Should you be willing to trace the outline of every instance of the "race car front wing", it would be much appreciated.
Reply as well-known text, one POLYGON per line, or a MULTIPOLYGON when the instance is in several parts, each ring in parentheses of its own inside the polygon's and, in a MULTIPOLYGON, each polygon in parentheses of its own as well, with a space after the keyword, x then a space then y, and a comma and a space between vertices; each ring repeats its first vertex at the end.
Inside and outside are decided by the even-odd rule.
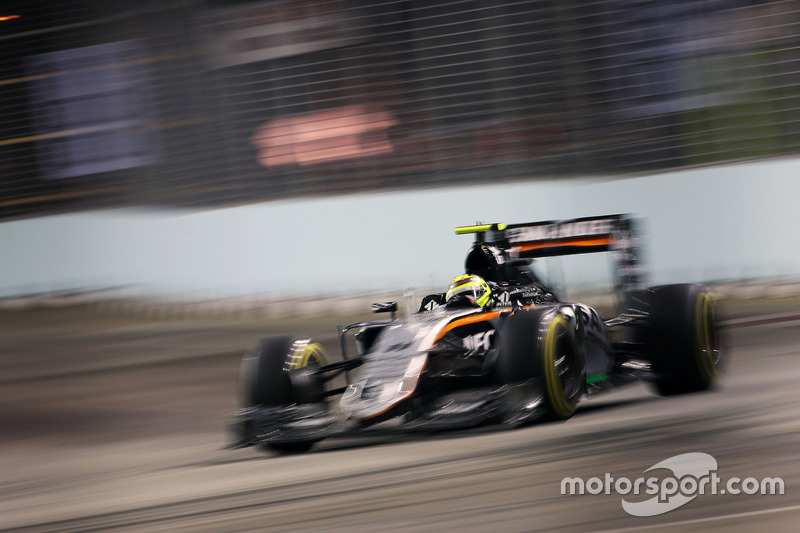
POLYGON ((337 418, 331 414, 325 403, 310 404, 275 407, 266 407, 260 406, 243 409, 235 416, 231 426, 235 441, 230 448, 240 448, 262 443, 312 441, 319 440, 330 435, 333 425, 337 422, 337 418))

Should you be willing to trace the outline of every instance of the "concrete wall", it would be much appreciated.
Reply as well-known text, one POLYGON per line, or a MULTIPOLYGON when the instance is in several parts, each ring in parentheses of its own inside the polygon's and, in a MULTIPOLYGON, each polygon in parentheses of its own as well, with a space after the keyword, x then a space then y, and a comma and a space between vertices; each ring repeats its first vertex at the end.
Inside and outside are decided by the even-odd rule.
POLYGON ((292 295, 309 296, 405 289, 409 287, 444 287, 462 268, 470 236, 454 236, 453 227, 479 221, 512 223, 616 213, 633 213, 645 219, 645 250, 652 282, 703 281, 722 279, 800 277, 800 178, 800 160, 791 159, 709 168, 618 180, 545 181, 274 202, 234 208, 196 211, 118 210, 77 213, 0 223, 0 298, 53 291, 133 286, 143 293, 184 299, 213 298, 251 294, 284 298, 292 295))

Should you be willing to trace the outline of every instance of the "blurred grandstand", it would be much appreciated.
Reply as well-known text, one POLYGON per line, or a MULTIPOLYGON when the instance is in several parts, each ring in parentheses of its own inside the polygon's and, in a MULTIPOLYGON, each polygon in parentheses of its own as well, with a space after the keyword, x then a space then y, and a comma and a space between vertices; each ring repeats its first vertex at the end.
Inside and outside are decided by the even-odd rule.
POLYGON ((294 0, 254 2, 207 0, 112 2, 76 0, 61 2, 2 2, 0 17, 0 219, 36 216, 69 210, 123 206, 221 206, 302 196, 574 176, 621 176, 715 163, 797 154, 800 145, 800 0, 625 0, 492 2, 487 0, 358 2, 354 0, 294 0))

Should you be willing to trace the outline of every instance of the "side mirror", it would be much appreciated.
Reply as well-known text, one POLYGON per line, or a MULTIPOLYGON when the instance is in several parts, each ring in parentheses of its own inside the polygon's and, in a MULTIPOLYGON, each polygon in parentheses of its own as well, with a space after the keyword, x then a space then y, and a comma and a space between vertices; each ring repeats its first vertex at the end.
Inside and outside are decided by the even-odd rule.
POLYGON ((391 302, 380 302, 372 304, 372 313, 386 313, 388 312, 392 313, 392 318, 394 318, 394 315, 397 310, 397 304, 396 300, 391 302))

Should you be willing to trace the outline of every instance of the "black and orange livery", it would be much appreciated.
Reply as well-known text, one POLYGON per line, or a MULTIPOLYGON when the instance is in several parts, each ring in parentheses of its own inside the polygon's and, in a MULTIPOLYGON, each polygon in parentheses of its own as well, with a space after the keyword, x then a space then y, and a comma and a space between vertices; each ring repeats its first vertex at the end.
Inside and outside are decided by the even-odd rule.
POLYGON ((340 330, 340 357, 331 363, 319 343, 303 337, 275 337, 262 340, 245 355, 241 371, 243 405, 233 424, 238 446, 262 445, 281 452, 306 450, 321 439, 360 430, 394 418, 398 428, 409 430, 475 426, 489 423, 522 424, 541 419, 569 419, 582 399, 632 381, 648 380, 664 395, 707 389, 717 381, 725 361, 716 321, 716 297, 704 286, 687 284, 642 288, 633 218, 621 215, 524 224, 481 224, 457 228, 456 233, 477 236, 466 257, 465 272, 483 277, 493 289, 492 303, 482 308, 466 306, 462 300, 446 302, 442 294, 426 295, 417 312, 397 319, 395 302, 376 304, 372 310, 392 313, 392 318, 352 324, 340 330), (625 296, 625 311, 609 319, 588 305, 562 301, 528 268, 535 257, 592 252, 612 252, 618 267, 617 287, 625 296), (354 333, 356 353, 348 353, 348 338, 354 333), (338 397, 338 410, 330 404, 338 397))

